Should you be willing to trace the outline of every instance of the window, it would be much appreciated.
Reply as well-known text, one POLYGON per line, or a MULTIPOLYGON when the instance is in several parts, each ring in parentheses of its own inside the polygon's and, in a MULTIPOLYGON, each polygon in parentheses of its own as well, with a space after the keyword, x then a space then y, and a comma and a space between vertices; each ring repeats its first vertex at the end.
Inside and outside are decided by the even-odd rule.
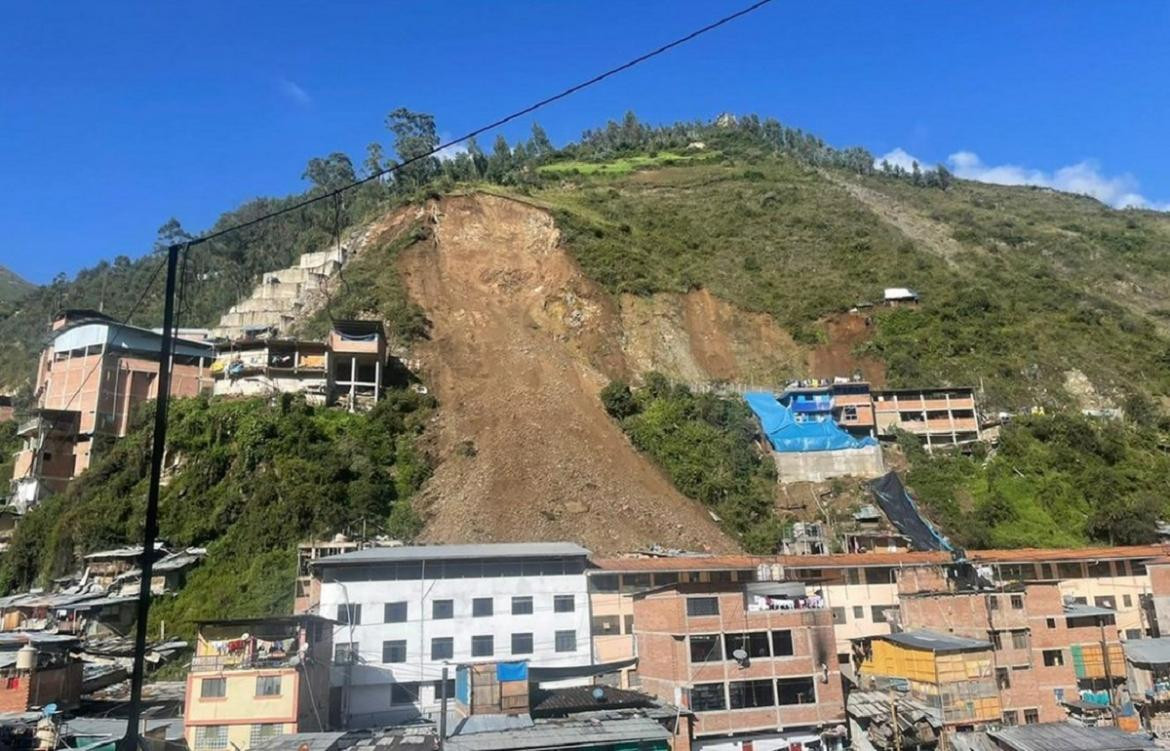
POLYGON ((432 618, 436 620, 449 619, 453 619, 453 600, 450 599, 432 600, 432 618))
POLYGON ((390 701, 391 705, 413 704, 418 701, 419 685, 417 682, 396 683, 390 684, 390 701))
POLYGON ((615 635, 619 634, 620 624, 620 620, 618 616, 594 616, 592 619, 592 633, 595 635, 615 635))
POLYGON ((575 595, 555 595, 553 603, 554 605, 554 612, 563 613, 575 611, 575 595))
POLYGON ((493 599, 489 597, 487 598, 474 598, 473 601, 472 613, 473 617, 487 617, 493 615, 493 599))
POLYGON ((1112 576, 1111 566, 1109 561, 1094 561, 1087 564, 1088 577, 1093 578, 1108 578, 1112 576))
MULTIPOLYGON (((697 684, 690 689, 691 701, 691 710, 696 711, 703 711, 722 710, 726 708, 726 702, 723 683, 708 683, 706 684, 697 684)), ((226 744, 226 732, 225 734, 225 746, 226 744)))
POLYGON ((850 568, 845 570, 846 582, 849 585, 858 585, 861 581, 861 574, 859 569, 850 568))
POLYGON ((349 642, 351 643, 336 643, 334 650, 334 662, 338 664, 347 664, 352 661, 356 661, 356 657, 358 652, 358 647, 357 643, 349 642))
MULTIPOLYGON (((1145 563, 1134 561, 1130 563, 1131 569, 1131 576, 1144 576, 1147 572, 1145 563)), ((1118 575, 1124 575, 1123 573, 1118 575)))
POLYGON ((1039 723, 1038 709, 1025 709, 1023 713, 1024 723, 1027 724, 1035 724, 1039 723))
POLYGON ((1022 595, 1014 594, 1010 596, 1010 600, 1011 608, 1015 610, 1022 610, 1024 607, 1024 599, 1022 595))
POLYGON ((832 607, 831 610, 832 622, 835 624, 841 624, 845 622, 845 607, 832 607))
POLYGON ((1096 607, 1114 610, 1116 609, 1116 605, 1115 598, 1111 596, 1096 596, 1094 599, 1094 604, 1096 607))
POLYGON ((1048 667, 1061 666, 1064 664, 1063 655, 1063 651, 1060 649, 1047 649, 1042 651, 1042 657, 1044 666, 1048 667))
POLYGON ((406 622, 407 618, 407 602, 396 602, 386 603, 384 607, 384 623, 397 623, 406 622))
POLYGON ((511 611, 513 615, 527 615, 533 613, 533 598, 530 596, 516 596, 511 598, 511 611))
POLYGON ((718 635, 690 635, 690 661, 694 663, 703 662, 715 662, 723 660, 722 641, 718 635))
POLYGON ((857 406, 845 406, 843 409, 843 416, 845 420, 850 421, 856 421, 858 416, 857 410, 857 406))
POLYGON ((803 677, 801 678, 783 678, 777 679, 777 704, 782 705, 805 704, 815 703, 815 689, 813 677, 803 677))
POLYGON ((1143 638, 1143 633, 1142 629, 1125 629, 1125 636, 1126 640, 1132 640, 1139 639, 1143 638))
POLYGON ((1056 618, 1046 618, 1046 627, 1049 629, 1056 629, 1056 618))
POLYGON ((692 597, 687 599, 686 604, 686 612, 688 617, 694 617, 718 615, 719 611, 718 599, 715 597, 692 597))
POLYGON ((494 650, 494 637, 491 635, 474 635, 471 641, 471 657, 488 657, 493 656, 494 650))
POLYGON ((679 575, 676 573, 670 572, 672 573, 659 573, 653 574, 653 582, 654 586, 662 586, 677 583, 679 580, 679 575))
POLYGON ((406 640, 390 640, 388 641, 383 641, 382 650, 382 663, 406 663, 406 640))
POLYGON ((1126 594, 1122 596, 1122 603, 1125 608, 1131 608, 1133 604, 1132 598, 1130 594, 1126 594))
POLYGON ((278 736, 283 734, 283 724, 279 723, 264 723, 262 724, 252 724, 250 731, 250 746, 256 746, 262 741, 266 739, 278 736))
POLYGON ((195 726, 194 751, 219 751, 228 747, 228 727, 224 725, 212 725, 210 726, 195 726))
POLYGON ((431 639, 431 660, 448 660, 453 658, 453 637, 437 637, 431 639))
POLYGON ((257 676, 256 685, 256 696, 279 696, 281 692, 281 675, 269 676, 257 676))
POLYGON ((555 632, 555 652, 575 652, 577 648, 576 630, 560 630, 555 632))
POLYGON ((876 605, 871 607, 871 615, 874 623, 882 623, 889 622, 886 613, 891 610, 897 610, 897 606, 886 606, 876 605))
MULTIPOLYGON (((435 701, 440 701, 443 695, 444 687, 442 680, 436 680, 432 682, 435 701)), ((455 679, 448 679, 445 686, 446 690, 445 696, 449 699, 453 699, 455 691, 455 679)))
POLYGON ((1065 562, 1057 564, 1057 578, 1064 579, 1082 578, 1084 574, 1083 566, 1081 562, 1065 562))
POLYGON ((631 613, 631 615, 624 615, 624 633, 632 635, 634 632, 634 617, 631 613))
POLYGON ((1002 633, 994 630, 991 634, 991 640, 994 650, 1001 650, 1003 647, 1002 633))
POLYGON ((772 656, 777 657, 791 656, 794 654, 792 634, 790 630, 779 630, 771 632, 772 646, 772 656))
POLYGON ((752 658, 766 658, 770 657, 769 633, 765 631, 739 634, 728 634, 724 635, 725 651, 728 658, 733 660, 732 656, 735 650, 742 649, 752 658))
POLYGON ((1003 711, 1002 720, 1003 725, 1008 726, 1014 726, 1018 724, 1018 712, 1014 710, 1003 711))
POLYGON ((1029 635, 1027 631, 1020 630, 1011 632, 1012 647, 1015 649, 1027 649, 1029 645, 1029 635))
POLYGON ((621 588, 623 592, 629 593, 643 591, 651 587, 651 575, 647 573, 642 574, 623 574, 622 579, 621 588))
POLYGON ((889 584, 893 582, 893 569, 886 567, 873 567, 864 569, 865 583, 870 585, 881 584, 889 584))
POLYGON ((1007 667, 997 667, 995 670, 995 674, 997 686, 1000 690, 1009 689, 1011 686, 1010 673, 1007 667))
POLYGON ((728 685, 729 708, 734 709, 764 707, 770 707, 775 705, 774 694, 774 688, 772 680, 731 681, 728 685))
POLYGON ((999 609, 999 597, 995 595, 989 595, 987 599, 989 611, 990 610, 994 611, 999 609))
POLYGON ((533 654, 533 633, 513 633, 511 636, 511 655, 533 654))
POLYGON ((852 612, 854 620, 863 620, 865 611, 864 606, 852 606, 852 612))
POLYGON ((342 604, 337 607, 337 623, 341 625, 359 625, 361 622, 361 604, 342 604))
POLYGON ((224 698, 226 694, 226 678, 206 678, 201 680, 201 687, 200 698, 224 698))
POLYGON ((589 575, 588 580, 591 590, 595 592, 616 592, 619 590, 618 575, 614 574, 600 574, 598 575, 589 575))

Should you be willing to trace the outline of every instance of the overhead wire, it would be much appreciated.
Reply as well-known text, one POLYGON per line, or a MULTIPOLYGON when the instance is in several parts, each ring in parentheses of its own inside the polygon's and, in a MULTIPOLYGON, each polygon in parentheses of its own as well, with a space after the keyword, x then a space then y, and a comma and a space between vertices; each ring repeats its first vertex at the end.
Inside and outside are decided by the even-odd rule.
POLYGON ((758 0, 750 5, 612 68, 480 127, 474 129, 460 136, 439 144, 427 152, 411 157, 342 186, 301 200, 258 217, 197 237, 189 242, 194 246, 301 209, 324 200, 338 196, 357 187, 399 171, 408 166, 433 157, 444 150, 511 122, 669 51, 694 39, 751 13, 772 2, 772 0, 758 0))

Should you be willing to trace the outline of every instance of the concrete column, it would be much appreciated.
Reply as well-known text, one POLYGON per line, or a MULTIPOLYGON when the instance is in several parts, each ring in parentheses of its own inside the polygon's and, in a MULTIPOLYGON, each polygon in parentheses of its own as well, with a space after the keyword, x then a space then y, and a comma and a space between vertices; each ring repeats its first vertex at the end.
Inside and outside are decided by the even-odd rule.
POLYGON ((375 401, 380 399, 382 380, 382 363, 380 359, 375 361, 375 401))

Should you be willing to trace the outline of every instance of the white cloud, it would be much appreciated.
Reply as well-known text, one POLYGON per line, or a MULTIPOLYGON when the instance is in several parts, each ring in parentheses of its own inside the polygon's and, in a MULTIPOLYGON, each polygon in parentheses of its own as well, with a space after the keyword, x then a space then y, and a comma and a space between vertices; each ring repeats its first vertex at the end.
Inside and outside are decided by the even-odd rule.
POLYGON ((310 94, 296 82, 286 78, 281 78, 277 80, 278 88, 281 94, 298 106, 305 107, 312 105, 313 100, 310 94))
MULTIPOLYGON (((990 165, 984 163, 976 153, 964 150, 952 153, 947 160, 952 172, 960 178, 982 182, 1006 185, 1031 185, 1051 188, 1056 190, 1091 196, 1115 208, 1142 208, 1170 212, 1170 203, 1155 203, 1141 194, 1138 180, 1129 173, 1112 176, 1102 173, 1099 163, 1093 160, 1085 160, 1058 168, 1051 172, 1012 164, 990 165)), ((916 160, 922 170, 929 169, 929 164, 900 148, 896 148, 875 160, 875 168, 880 169, 883 161, 909 171, 916 160)))
POLYGON ((880 169, 883 162, 887 162, 894 167, 899 167, 908 171, 911 170, 914 162, 918 162, 920 168, 924 168, 924 163, 901 148, 896 148, 882 156, 875 159, 875 168, 880 169))

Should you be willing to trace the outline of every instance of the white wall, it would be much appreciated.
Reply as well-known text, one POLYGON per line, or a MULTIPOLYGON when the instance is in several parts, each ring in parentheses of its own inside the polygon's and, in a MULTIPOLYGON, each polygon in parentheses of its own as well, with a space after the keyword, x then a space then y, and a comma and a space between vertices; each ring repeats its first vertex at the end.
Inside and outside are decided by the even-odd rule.
MULTIPOLYGON (((533 667, 591 665, 590 615, 585 574, 387 581, 322 582, 320 614, 335 619, 339 604, 362 604, 361 625, 334 627, 333 644, 357 642, 360 662, 351 670, 349 715, 353 726, 396 720, 437 709, 439 697, 432 683, 440 679, 444 661, 431 661, 431 638, 451 636, 454 640, 449 679, 454 680, 454 666, 459 663, 527 659, 533 667), (419 702, 415 707, 390 705, 390 683, 421 682, 419 702), (382 664, 383 641, 406 640, 407 662, 382 664), (494 654, 490 657, 471 657, 472 635, 494 635, 494 654), (528 632, 533 633, 533 654, 511 655, 511 634, 528 632), (407 601, 406 623, 383 623, 385 603, 407 601), (555 652, 555 631, 576 631, 576 649, 571 652, 555 652), (432 602, 445 599, 454 600, 454 618, 432 620, 432 602), (512 616, 512 596, 533 596, 533 614, 512 616), (493 616, 472 617, 472 600, 483 597, 493 598, 493 616), (554 613, 554 595, 573 595, 574 611, 554 613)), ((333 686, 344 686, 346 669, 334 666, 333 686)))

